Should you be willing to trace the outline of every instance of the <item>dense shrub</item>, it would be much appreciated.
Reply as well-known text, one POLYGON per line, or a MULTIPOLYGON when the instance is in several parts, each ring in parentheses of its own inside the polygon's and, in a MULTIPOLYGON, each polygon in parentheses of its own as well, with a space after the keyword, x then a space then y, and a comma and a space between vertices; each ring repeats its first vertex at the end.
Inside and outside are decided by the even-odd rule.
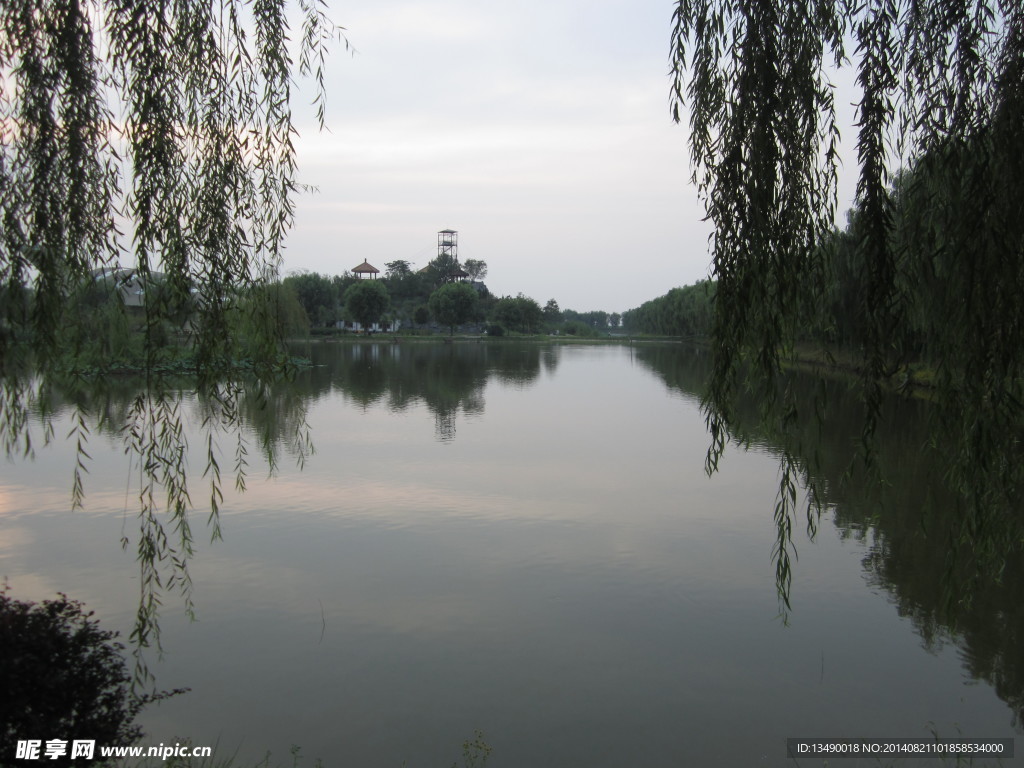
POLYGON ((133 722, 144 705, 172 694, 135 695, 122 653, 124 646, 116 641, 118 633, 100 629, 91 612, 85 612, 81 603, 61 594, 59 598, 41 603, 22 602, 9 597, 6 586, 0 594, 0 765, 31 764, 39 761, 15 761, 18 740, 67 740, 67 754, 56 759, 44 759, 47 766, 70 766, 71 741, 94 740, 98 751, 99 746, 130 745, 142 736, 141 728, 133 722))
POLYGON ((590 326, 578 320, 572 320, 565 323, 563 327, 563 332, 568 335, 585 338, 589 338, 597 336, 596 331, 590 326))

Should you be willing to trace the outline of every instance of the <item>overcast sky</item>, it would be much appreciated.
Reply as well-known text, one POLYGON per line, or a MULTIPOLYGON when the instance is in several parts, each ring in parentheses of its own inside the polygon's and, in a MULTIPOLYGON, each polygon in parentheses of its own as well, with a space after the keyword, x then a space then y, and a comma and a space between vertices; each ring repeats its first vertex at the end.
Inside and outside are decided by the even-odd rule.
POLYGON ((509 4, 476 0, 374 0, 329 4, 332 19, 345 28, 354 56, 335 46, 327 73, 329 133, 317 133, 312 124, 301 125, 298 145, 301 181, 319 188, 318 194, 301 197, 282 270, 340 274, 366 260, 383 271, 385 263, 402 258, 421 268, 436 255, 438 230, 458 230, 460 260, 481 259, 488 264, 487 284, 494 295, 526 294, 542 304, 554 297, 562 308, 621 312, 709 274, 708 228, 690 176, 686 126, 670 120, 668 61, 672 0, 518 0, 509 4))

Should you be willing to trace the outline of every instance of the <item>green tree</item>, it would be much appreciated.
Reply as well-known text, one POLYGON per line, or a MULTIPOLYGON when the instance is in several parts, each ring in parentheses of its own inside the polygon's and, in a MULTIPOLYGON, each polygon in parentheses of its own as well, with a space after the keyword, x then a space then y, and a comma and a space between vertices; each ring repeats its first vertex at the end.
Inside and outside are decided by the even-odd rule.
POLYGON ((410 276, 412 272, 410 263, 405 260, 396 260, 385 264, 385 279, 401 279, 410 276))
POLYGON ((581 321, 573 319, 574 320, 567 320, 564 324, 564 332, 568 335, 589 338, 598 336, 596 331, 589 325, 581 321))
POLYGON ((450 283, 439 288, 430 295, 428 305, 431 314, 437 322, 450 328, 450 335, 454 335, 454 327, 466 322, 473 317, 478 301, 477 291, 469 285, 462 283, 450 283))
POLYGON ((292 287, 285 283, 270 283, 261 289, 268 294, 262 300, 266 301, 274 314, 276 326, 287 336, 308 336, 310 324, 307 314, 295 295, 292 287))
POLYGON ((386 287, 382 281, 376 280, 359 280, 346 290, 344 296, 345 311, 367 331, 382 317, 391 302, 386 287))
POLYGON ((403 303, 410 306, 402 306, 403 314, 408 315, 412 313, 415 302, 421 299, 426 301, 427 293, 424 289, 424 276, 413 271, 408 261, 401 260, 386 263, 385 280, 389 293, 396 304, 403 303))
POLYGON ((67 362, 73 366, 105 366, 112 360, 139 362, 133 343, 136 335, 131 332, 131 320, 115 281, 103 279, 91 279, 84 282, 74 291, 70 293, 65 304, 64 315, 66 322, 59 332, 67 362))
POLYGON ((690 286, 672 289, 665 295, 647 302, 642 305, 623 314, 622 323, 625 328, 634 332, 658 335, 666 335, 696 338, 706 338, 710 336, 712 326, 714 293, 712 284, 706 280, 690 286))
POLYGON ((549 326, 555 326, 561 323, 563 319, 561 310, 556 300, 552 298, 548 300, 542 312, 544 322, 549 326))
POLYGON ((449 253, 442 253, 430 261, 425 269, 425 274, 428 284, 437 287, 455 281, 460 271, 463 271, 457 259, 449 253))
MULTIPOLYGON (((131 679, 115 632, 103 630, 82 604, 64 596, 38 604, 22 602, 9 597, 6 585, 0 591, 0 646, 4 651, 0 656, 0 686, 5 693, 0 699, 0 754, 6 755, 5 764, 13 764, 18 741, 37 733, 48 733, 50 738, 70 741, 89 739, 101 744, 133 744, 141 738, 143 729, 134 722, 144 705, 184 691, 139 696, 131 691, 131 679)), ((74 763, 68 756, 46 761, 48 765, 69 766, 74 763)))
MULTIPOLYGON (((679 0, 674 13, 672 111, 677 122, 688 111, 694 178, 714 228, 713 251, 715 281, 714 360, 707 401, 712 443, 707 465, 713 470, 724 448, 736 398, 748 382, 757 386, 764 417, 783 430, 807 410, 820 411, 822 403, 803 403, 780 381, 784 359, 807 326, 822 325, 821 308, 832 303, 829 247, 834 218, 839 132, 830 70, 851 65, 857 81, 857 234, 848 259, 859 289, 846 297, 849 313, 858 318, 866 412, 862 443, 868 461, 883 394, 912 351, 898 343, 900 329, 914 325, 912 288, 923 276, 941 274, 950 295, 944 331, 930 341, 936 360, 934 444, 948 451, 950 490, 961 499, 965 514, 955 537, 974 541, 978 559, 1004 558, 1022 541, 1016 520, 1021 480, 1020 431, 1024 349, 1019 340, 1024 318, 1024 221, 1019 208, 1024 186, 1024 5, 1004 0, 901 2, 894 0, 739 3, 722 0, 679 0), (896 197, 907 192, 890 187, 901 163, 911 170, 923 203, 910 218, 921 237, 897 238, 896 197), (743 374, 752 364, 758 375, 751 381, 743 374)), ((791 514, 800 471, 788 452, 783 458, 778 506, 777 577, 781 598, 788 604, 791 514)))
POLYGON ((463 266, 465 271, 472 281, 481 281, 485 279, 488 269, 486 262, 482 260, 472 259, 467 259, 463 266))
POLYGON ((573 321, 585 324, 598 331, 603 331, 607 329, 608 321, 608 313, 599 310, 583 312, 568 309, 563 311, 563 317, 565 321, 573 321))
POLYGON ((543 320, 543 311, 536 301, 519 293, 516 297, 503 297, 496 302, 491 311, 491 320, 509 330, 527 334, 535 333, 539 330, 543 320))
POLYGON ((337 319, 337 307, 339 294, 331 278, 326 275, 307 272, 286 277, 283 283, 296 298, 305 311, 311 325, 321 327, 334 325, 337 319))
POLYGON ((430 310, 427 305, 423 305, 421 304, 416 307, 413 314, 413 319, 416 324, 420 326, 425 325, 430 321, 430 310))

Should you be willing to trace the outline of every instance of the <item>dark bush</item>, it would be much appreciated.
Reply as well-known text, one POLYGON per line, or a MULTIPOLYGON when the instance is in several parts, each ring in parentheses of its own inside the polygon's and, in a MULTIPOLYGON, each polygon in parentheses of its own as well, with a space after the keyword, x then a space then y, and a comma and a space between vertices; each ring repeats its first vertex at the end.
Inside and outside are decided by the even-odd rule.
POLYGON ((564 334, 580 337, 585 337, 589 338, 597 335, 594 329, 588 325, 582 322, 573 320, 575 321, 569 321, 564 324, 564 334))
POLYGON ((0 765, 44 763, 49 766, 71 766, 71 743, 75 740, 95 740, 97 759, 100 746, 131 745, 143 734, 134 720, 145 704, 181 692, 134 695, 117 632, 101 630, 91 611, 85 613, 83 604, 60 593, 60 598, 38 604, 11 599, 5 586, 0 592, 0 760, 0 765), (67 740, 67 754, 54 760, 15 761, 18 740, 55 740, 67 740))

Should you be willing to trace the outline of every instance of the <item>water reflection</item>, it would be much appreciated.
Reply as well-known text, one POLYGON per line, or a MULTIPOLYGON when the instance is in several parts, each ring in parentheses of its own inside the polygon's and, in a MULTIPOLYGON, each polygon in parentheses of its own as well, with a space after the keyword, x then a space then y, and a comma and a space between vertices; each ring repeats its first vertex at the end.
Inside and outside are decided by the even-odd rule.
POLYGON ((458 415, 471 416, 482 414, 485 406, 484 389, 489 379, 519 387, 530 387, 537 379, 543 368, 552 373, 557 366, 557 352, 552 348, 535 345, 501 344, 372 343, 360 344, 319 343, 306 345, 299 349, 314 365, 298 377, 295 384, 312 400, 339 392, 346 400, 367 408, 383 401, 391 411, 404 411, 421 402, 434 417, 436 438, 442 441, 455 439, 458 415))
MULTIPOLYGON (((927 402, 892 398, 884 405, 884 433, 879 434, 875 464, 869 469, 851 457, 863 420, 863 407, 846 383, 795 374, 790 383, 807 403, 825 387, 823 422, 798 424, 784 437, 766 434, 761 427, 756 402, 740 402, 733 436, 737 443, 766 449, 777 455, 788 450, 805 473, 804 481, 815 489, 841 537, 862 541, 867 549, 862 563, 867 584, 888 594, 899 615, 911 619, 924 649, 935 654, 947 643, 955 644, 970 677, 987 681, 1013 710, 1015 727, 1024 726, 1024 606, 1018 597, 1024 593, 1024 564, 1019 557, 1010 559, 1001 570, 966 571, 971 549, 951 536, 959 509, 943 485, 941 455, 928 444, 927 402), (951 572, 950 561, 961 564, 951 572), (971 599, 961 599, 969 589, 971 599)), ((665 385, 697 401, 710 366, 709 356, 703 349, 640 347, 636 358, 664 381, 665 385)))
MULTIPOLYGON (((327 702, 341 702, 368 729, 401 689, 410 722, 422 720, 442 689, 463 702, 485 701, 497 720, 540 706, 538 721, 514 720, 525 745, 549 727, 551 755, 606 734, 610 749, 626 749, 640 732, 652 739, 652 763, 664 758, 664 739, 687 717, 704 728, 736 729, 734 711, 790 710, 802 719, 844 700, 837 723, 883 696, 856 687, 867 674, 853 669, 849 659, 887 651, 826 629, 807 646, 795 644, 799 629, 774 632, 770 591, 762 589, 768 550, 757 526, 770 511, 771 497, 747 499, 748 488, 770 488, 772 468, 763 456, 736 456, 727 494, 696 482, 706 441, 696 410, 678 400, 697 401, 709 363, 705 351, 677 345, 589 347, 504 344, 311 344, 298 351, 313 362, 293 378, 253 391, 242 382, 232 400, 196 398, 182 381, 175 397, 189 431, 192 481, 199 481, 208 437, 220 455, 234 457, 237 444, 258 444, 282 465, 281 477, 246 496, 223 548, 206 553, 206 605, 222 596, 223 624, 208 611, 196 632, 214 632, 210 647, 231 647, 229 626, 244 627, 245 642, 262 642, 259 663, 275 671, 287 693, 304 673, 310 682, 300 695, 268 696, 283 707, 309 703, 303 718, 335 718, 327 702), (319 453, 302 474, 284 468, 281 456, 303 461, 311 446, 319 453), (348 687, 379 701, 377 709, 343 696, 348 687), (292 676, 288 664, 311 653, 324 654, 292 676), (797 689, 786 708, 767 703, 789 688, 797 689), (628 721, 629 734, 589 726, 628 721), (632 702, 625 721, 615 702, 632 702), (506 680, 496 672, 511 663, 514 671, 506 680), (679 397, 665 403, 661 385, 679 397), (567 724, 566 712, 585 713, 567 724)), ((734 439, 761 453, 796 455, 821 495, 838 534, 864 543, 862 570, 869 588, 885 593, 933 654, 953 643, 970 675, 989 681, 1020 723, 1022 708, 1022 610, 1012 597, 1023 587, 1019 562, 989 579, 969 607, 943 602, 944 547, 934 545, 943 521, 955 514, 922 447, 923 404, 894 403, 878 447, 888 484, 846 474, 851 437, 858 434, 859 407, 840 384, 829 386, 825 430, 809 425, 784 439, 758 430, 754 404, 740 415, 734 439)), ((46 385, 50 413, 89 409, 92 430, 116 442, 143 389, 138 381, 124 379, 46 385)), ((246 674, 228 683, 254 701, 268 698, 259 675, 246 674)), ((188 665, 215 676, 221 654, 189 657, 188 665)), ((216 723, 219 699, 195 697, 216 723)), ((866 598, 853 560, 851 589, 866 598)), ((716 751, 708 747, 702 759, 692 764, 715 764, 716 751)), ((826 591, 833 575, 814 573, 826 591)), ((762 741, 798 734, 772 731, 762 741)), ((572 753, 560 764, 584 764, 572 753)), ((808 378, 808 398, 821 385, 808 378)))

